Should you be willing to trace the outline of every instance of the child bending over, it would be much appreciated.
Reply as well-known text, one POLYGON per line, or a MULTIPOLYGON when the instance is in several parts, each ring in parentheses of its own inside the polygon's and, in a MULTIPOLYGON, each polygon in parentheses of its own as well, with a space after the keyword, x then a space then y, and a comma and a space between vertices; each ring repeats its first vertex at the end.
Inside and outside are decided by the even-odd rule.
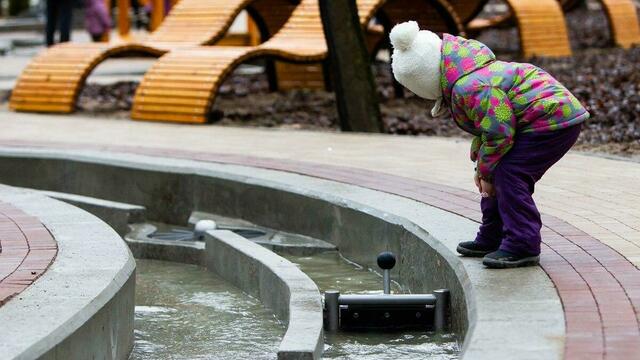
POLYGON ((543 70, 531 64, 499 61, 488 47, 480 42, 446 34, 440 37, 429 31, 420 31, 417 22, 407 22, 395 26, 389 35, 393 46, 392 67, 396 80, 419 96, 437 102, 431 112, 434 117, 450 111, 454 122, 463 130, 473 135, 470 157, 476 164, 475 183, 481 195, 482 223, 474 241, 461 242, 456 250, 464 256, 483 257, 484 266, 494 268, 508 268, 535 265, 539 263, 541 219, 532 197, 535 184, 552 165, 562 158, 577 140, 583 122, 590 116, 582 104, 559 82, 543 70))

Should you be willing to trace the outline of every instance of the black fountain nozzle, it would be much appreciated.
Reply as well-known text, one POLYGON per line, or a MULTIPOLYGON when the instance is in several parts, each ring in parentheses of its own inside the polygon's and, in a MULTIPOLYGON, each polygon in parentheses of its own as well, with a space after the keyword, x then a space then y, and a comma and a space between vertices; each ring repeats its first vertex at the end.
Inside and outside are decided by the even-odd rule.
POLYGON ((384 294, 390 294, 391 289, 391 285, 390 270, 394 267, 396 263, 396 259, 395 255, 391 252, 383 252, 378 255, 377 259, 377 263, 380 268, 383 269, 383 288, 384 294))
POLYGON ((447 323, 447 317, 449 302, 449 290, 444 289, 436 290, 431 294, 391 294, 391 270, 396 264, 398 258, 391 252, 386 251, 379 254, 377 258, 377 264, 382 269, 384 294, 352 294, 342 295, 337 291, 328 290, 324 294, 324 301, 325 329, 329 331, 336 331, 340 329, 357 330, 380 330, 384 331, 400 329, 415 329, 443 331, 447 323))
POLYGON ((395 265, 396 263, 396 259, 395 255, 391 252, 383 252, 378 255, 377 259, 377 263, 380 268, 384 270, 388 270, 392 269, 395 265))

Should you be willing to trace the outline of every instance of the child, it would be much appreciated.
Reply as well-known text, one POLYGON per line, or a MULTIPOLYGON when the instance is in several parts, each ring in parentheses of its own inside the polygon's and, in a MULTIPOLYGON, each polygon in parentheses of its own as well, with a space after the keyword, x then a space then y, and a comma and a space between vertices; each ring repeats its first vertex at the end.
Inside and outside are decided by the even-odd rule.
POLYGON ((535 265, 539 263, 541 218, 532 198, 535 184, 551 166, 564 156, 578 138, 582 124, 590 115, 576 98, 562 85, 546 72, 530 64, 498 61, 490 49, 480 42, 446 34, 441 39, 430 31, 420 31, 416 22, 407 22, 394 26, 389 37, 393 46, 392 67, 395 78, 403 85, 419 96, 436 102, 431 112, 433 116, 442 115, 449 109, 455 122, 461 129, 474 135, 471 147, 471 160, 476 162, 475 183, 483 197, 481 201, 482 223, 474 241, 461 242, 456 250, 464 256, 483 257, 483 265, 493 268, 508 268, 535 265))
POLYGON ((91 36, 93 41, 96 42, 101 41, 104 35, 110 31, 111 27, 111 19, 104 1, 102 0, 85 0, 85 27, 91 36))

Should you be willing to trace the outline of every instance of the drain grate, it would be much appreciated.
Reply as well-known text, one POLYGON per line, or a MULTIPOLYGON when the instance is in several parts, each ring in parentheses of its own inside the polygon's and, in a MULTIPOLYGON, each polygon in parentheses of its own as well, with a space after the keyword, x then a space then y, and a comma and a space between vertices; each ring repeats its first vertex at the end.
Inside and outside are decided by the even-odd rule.
POLYGON ((252 239, 264 236, 266 235, 266 232, 254 229, 227 229, 237 234, 238 235, 243 237, 247 239, 252 239))
MULTIPOLYGON (((180 241, 192 241, 196 240, 193 231, 189 230, 179 229, 175 229, 175 228, 168 231, 157 231, 149 235, 149 238, 161 240, 180 241)), ((263 231, 255 229, 241 228, 225 228, 221 227, 220 230, 229 230, 247 239, 253 239, 265 236, 267 233, 263 231)))
POLYGON ((160 232, 157 231, 149 235, 149 238, 161 240, 184 241, 192 241, 194 237, 194 232, 189 230, 175 229, 171 229, 170 231, 166 231, 160 232))

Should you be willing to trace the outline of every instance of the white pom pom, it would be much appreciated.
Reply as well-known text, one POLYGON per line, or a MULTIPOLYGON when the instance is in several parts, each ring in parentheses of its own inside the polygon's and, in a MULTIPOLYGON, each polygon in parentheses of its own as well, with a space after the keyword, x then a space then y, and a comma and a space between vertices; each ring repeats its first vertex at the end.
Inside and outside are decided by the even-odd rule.
POLYGON ((420 30, 417 22, 413 21, 409 21, 397 25, 392 28, 390 35, 390 40, 393 48, 401 51, 405 51, 410 48, 420 30))

